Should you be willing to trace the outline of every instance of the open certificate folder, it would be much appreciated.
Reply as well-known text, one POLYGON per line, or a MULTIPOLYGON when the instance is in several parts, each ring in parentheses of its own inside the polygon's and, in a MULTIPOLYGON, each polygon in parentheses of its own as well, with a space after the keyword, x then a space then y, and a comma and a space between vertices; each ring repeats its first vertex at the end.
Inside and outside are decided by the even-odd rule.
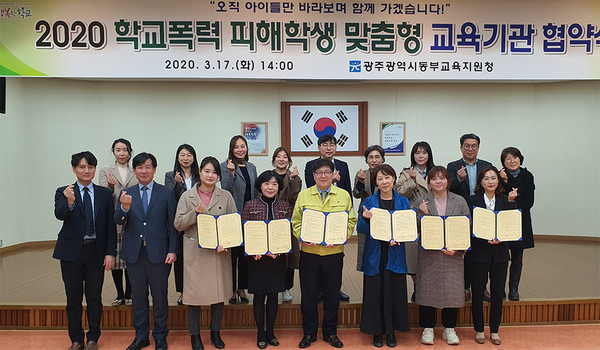
POLYGON ((417 232, 417 226, 416 213, 413 209, 390 211, 378 208, 371 208, 370 210, 373 215, 369 221, 370 225, 371 237, 374 239, 390 242, 392 239, 396 242, 409 242, 416 241, 418 237, 417 232))
POLYGON ((522 214, 520 209, 498 211, 494 211, 479 207, 474 207, 473 212, 473 235, 478 238, 485 239, 489 241, 496 239, 500 241, 518 241, 522 239, 522 214))
POLYGON ((205 214, 197 214, 198 242, 200 248, 215 249, 220 245, 224 248, 236 247, 243 245, 243 237, 241 221, 241 215, 238 213, 233 213, 216 216, 205 214))
POLYGON ((448 250, 466 250, 470 249, 470 221, 468 216, 449 216, 445 217, 437 216, 422 216, 421 221, 421 245, 423 249, 432 250, 440 250, 445 247, 448 250))
POLYGON ((348 221, 349 215, 347 211, 326 213, 319 211, 304 208, 303 212, 300 236, 300 240, 305 242, 328 245, 329 244, 333 245, 346 244, 348 235, 348 221))
POLYGON ((291 224, 289 219, 280 219, 268 221, 244 221, 244 246, 246 255, 266 255, 267 253, 276 254, 282 254, 291 252, 292 248, 291 237, 291 224))

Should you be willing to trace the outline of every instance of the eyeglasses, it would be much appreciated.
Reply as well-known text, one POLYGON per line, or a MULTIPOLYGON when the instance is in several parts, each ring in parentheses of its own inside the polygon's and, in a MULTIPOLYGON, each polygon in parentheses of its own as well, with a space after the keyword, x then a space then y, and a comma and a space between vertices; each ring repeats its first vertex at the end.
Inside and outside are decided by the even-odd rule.
POLYGON ((320 177, 321 176, 330 176, 332 173, 332 171, 328 170, 326 171, 315 171, 314 174, 320 177))
POLYGON ((478 149, 479 145, 477 144, 463 144, 463 148, 466 149, 474 149, 472 150, 478 149))

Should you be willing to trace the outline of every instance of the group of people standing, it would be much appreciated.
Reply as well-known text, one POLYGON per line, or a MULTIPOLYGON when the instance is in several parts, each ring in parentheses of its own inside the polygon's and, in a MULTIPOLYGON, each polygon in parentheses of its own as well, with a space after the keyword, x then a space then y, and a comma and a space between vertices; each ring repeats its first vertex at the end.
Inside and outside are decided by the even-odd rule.
POLYGON ((303 336, 298 347, 307 348, 316 340, 319 322, 317 304, 323 300, 322 339, 338 349, 344 345, 337 335, 339 301, 349 298, 342 290, 343 245, 321 245, 299 241, 303 209, 310 209, 326 212, 348 211, 348 238, 358 222, 358 269, 364 273, 361 331, 372 336, 375 347, 396 345, 395 331, 409 331, 406 276, 411 275, 415 288, 413 299, 419 306, 419 325, 424 328, 421 343, 433 344, 436 309, 442 309, 443 337, 449 344, 459 344, 455 329, 459 309, 471 294, 476 342, 483 343, 483 302, 489 277, 491 305, 490 319, 491 343, 500 344, 498 333, 508 267, 510 261, 509 299, 517 300, 524 248, 534 247, 529 210, 533 204, 533 175, 521 166, 523 157, 518 149, 510 147, 501 152, 502 171, 477 157, 480 140, 475 134, 467 134, 460 138, 461 159, 444 167, 434 165, 432 150, 427 142, 416 142, 411 152, 411 165, 398 175, 392 166, 385 164, 385 151, 379 146, 371 146, 365 152, 366 170, 358 170, 352 187, 347 163, 335 158, 337 143, 333 135, 324 135, 318 141, 320 157, 307 163, 304 172, 307 189, 302 191, 302 180, 287 148, 277 147, 272 156, 273 169, 258 174, 255 165, 249 162, 247 141, 241 134, 231 138, 227 161, 220 162, 210 155, 199 161, 192 145, 184 144, 177 149, 174 169, 165 174, 164 187, 153 180, 158 162, 152 154, 141 152, 131 159, 133 152, 130 142, 124 139, 116 139, 111 147, 116 164, 100 169, 100 186, 92 184, 98 160, 89 152, 75 153, 70 161, 78 182, 58 189, 55 196, 55 215, 63 223, 53 256, 59 259, 67 296, 67 311, 72 350, 97 348, 102 311, 101 294, 104 270, 111 270, 117 293, 112 305, 132 304, 135 339, 127 349, 134 350, 149 346, 150 331, 148 289, 152 293, 154 325, 153 335, 156 349, 167 349, 168 277, 173 263, 179 304, 187 304, 192 349, 204 349, 200 334, 201 305, 210 305, 210 341, 218 349, 226 347, 220 333, 225 303, 249 302, 246 290, 253 295, 253 309, 257 330, 257 348, 280 345, 273 331, 281 292, 283 301, 290 301, 295 270, 299 268, 303 336), (471 215, 473 205, 495 210, 518 208, 523 211, 523 240, 519 242, 486 241, 471 237, 471 251, 434 251, 419 249, 417 243, 375 241, 370 235, 371 209, 401 210, 412 208, 420 215, 471 215), (242 221, 291 219, 292 250, 289 254, 245 256, 243 247, 208 249, 198 248, 197 214, 220 215, 241 212, 242 221), (89 328, 86 344, 81 322, 81 300, 84 293, 86 297, 89 328), (357 218, 354 213, 352 196, 361 200, 357 218))

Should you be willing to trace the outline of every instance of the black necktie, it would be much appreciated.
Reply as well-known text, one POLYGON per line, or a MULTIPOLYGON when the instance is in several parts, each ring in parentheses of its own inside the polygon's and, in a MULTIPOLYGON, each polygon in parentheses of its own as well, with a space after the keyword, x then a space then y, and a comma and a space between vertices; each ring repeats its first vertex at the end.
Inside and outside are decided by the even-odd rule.
POLYGON ((89 191, 90 191, 88 187, 84 187, 83 205, 84 209, 85 225, 85 236, 91 237, 94 235, 94 231, 93 212, 91 198, 89 191))

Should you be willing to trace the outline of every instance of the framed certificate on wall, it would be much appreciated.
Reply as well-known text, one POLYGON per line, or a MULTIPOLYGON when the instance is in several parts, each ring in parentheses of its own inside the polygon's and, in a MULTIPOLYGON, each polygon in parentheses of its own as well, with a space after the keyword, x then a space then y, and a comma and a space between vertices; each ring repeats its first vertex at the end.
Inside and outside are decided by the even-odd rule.
POLYGON ((367 112, 368 106, 366 101, 362 102, 281 102, 282 145, 288 149, 292 155, 303 156, 319 156, 317 140, 322 136, 329 134, 334 136, 337 140, 337 150, 336 155, 362 155, 367 146, 368 139, 367 118, 367 112))
POLYGON ((405 143, 406 127, 405 122, 380 122, 380 145, 384 150, 386 155, 405 155, 405 143))
POLYGON ((242 135, 246 138, 248 145, 248 155, 268 155, 267 151, 268 123, 266 122, 242 122, 242 135))

